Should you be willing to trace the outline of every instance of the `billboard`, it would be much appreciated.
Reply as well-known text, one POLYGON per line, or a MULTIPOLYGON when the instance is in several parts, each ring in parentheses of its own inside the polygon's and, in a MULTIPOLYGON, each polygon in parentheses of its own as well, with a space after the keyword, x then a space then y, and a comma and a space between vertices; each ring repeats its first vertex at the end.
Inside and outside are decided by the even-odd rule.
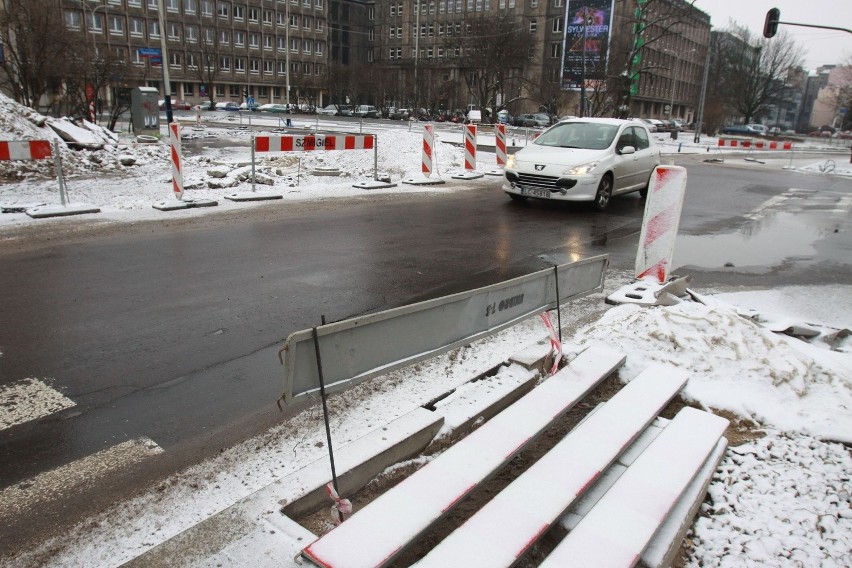
POLYGON ((562 70, 562 88, 566 90, 580 90, 584 78, 588 89, 598 81, 605 80, 608 48, 615 0, 577 0, 568 2, 565 16, 562 70))

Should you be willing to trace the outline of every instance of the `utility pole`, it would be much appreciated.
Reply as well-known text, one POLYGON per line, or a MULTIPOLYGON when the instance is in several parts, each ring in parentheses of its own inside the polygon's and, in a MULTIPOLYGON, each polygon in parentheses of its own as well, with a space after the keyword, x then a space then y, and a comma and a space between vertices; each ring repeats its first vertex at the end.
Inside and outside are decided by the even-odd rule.
POLYGON ((589 21, 588 14, 588 7, 584 5, 583 28, 582 64, 581 76, 580 95, 580 109, 579 114, 580 118, 585 117, 586 93, 586 59, 587 37, 587 29, 589 21))
POLYGON ((163 83, 165 108, 167 116, 167 123, 174 122, 171 100, 170 81, 168 69, 169 60, 167 48, 165 11, 163 0, 157 0, 158 8, 158 16, 160 29, 161 49, 161 63, 163 83))

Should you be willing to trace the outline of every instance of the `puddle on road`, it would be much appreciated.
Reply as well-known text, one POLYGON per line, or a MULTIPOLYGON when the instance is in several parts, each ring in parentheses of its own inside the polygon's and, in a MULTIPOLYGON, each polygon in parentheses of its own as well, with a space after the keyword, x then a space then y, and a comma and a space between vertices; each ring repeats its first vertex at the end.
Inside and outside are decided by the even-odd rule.
POLYGON ((720 268, 728 264, 738 268, 764 266, 768 267, 776 265, 791 257, 810 257, 817 253, 814 244, 825 236, 830 230, 809 224, 806 216, 787 213, 778 213, 760 219, 744 227, 736 233, 708 236, 678 235, 673 256, 673 266, 677 268, 687 265, 708 268, 720 268))

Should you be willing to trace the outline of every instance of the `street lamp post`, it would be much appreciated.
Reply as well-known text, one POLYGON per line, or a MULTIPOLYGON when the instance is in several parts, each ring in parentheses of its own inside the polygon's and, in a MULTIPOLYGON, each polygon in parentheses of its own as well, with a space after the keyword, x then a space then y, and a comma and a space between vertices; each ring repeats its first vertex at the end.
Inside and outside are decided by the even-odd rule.
POLYGON ((696 121, 694 135, 694 143, 700 143, 700 138, 702 127, 706 94, 706 89, 708 80, 711 52, 711 48, 708 44, 706 57, 699 102, 698 114, 696 121))
MULTIPOLYGON (((678 80, 679 70, 681 59, 676 51, 665 49, 665 52, 673 54, 675 58, 675 63, 672 75, 672 81, 670 97, 670 102, 668 110, 668 120, 672 120, 673 109, 675 94, 676 84, 678 80)), ((685 52, 685 54, 691 53, 696 51, 696 47, 685 52)))

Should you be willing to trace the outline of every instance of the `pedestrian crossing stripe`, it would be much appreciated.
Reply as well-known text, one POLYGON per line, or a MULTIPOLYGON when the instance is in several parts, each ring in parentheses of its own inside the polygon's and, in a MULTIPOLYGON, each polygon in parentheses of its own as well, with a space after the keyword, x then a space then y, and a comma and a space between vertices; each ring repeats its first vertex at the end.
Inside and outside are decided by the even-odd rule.
POLYGON ((35 508, 42 504, 85 489, 96 487, 111 474, 125 469, 155 455, 163 453, 163 449, 150 438, 140 437, 105 449, 75 461, 19 482, 0 491, 0 510, 3 516, 13 516, 35 508))
POLYGON ((77 404, 39 379, 33 378, 28 378, 0 387, 0 430, 35 420, 76 405, 77 404))

